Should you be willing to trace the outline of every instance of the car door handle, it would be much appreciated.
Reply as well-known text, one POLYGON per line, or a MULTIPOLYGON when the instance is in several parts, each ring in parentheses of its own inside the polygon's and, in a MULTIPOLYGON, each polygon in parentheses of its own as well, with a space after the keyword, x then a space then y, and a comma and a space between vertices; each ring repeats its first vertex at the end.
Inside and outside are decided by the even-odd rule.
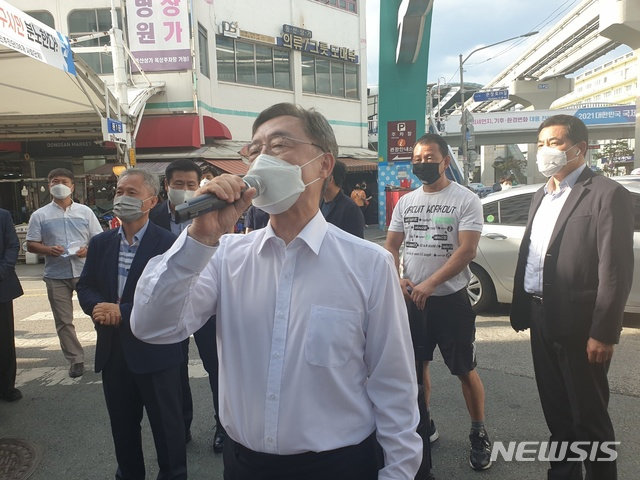
POLYGON ((492 232, 483 235, 483 236, 493 240, 503 240, 507 239, 507 236, 497 233, 490 233, 492 232))

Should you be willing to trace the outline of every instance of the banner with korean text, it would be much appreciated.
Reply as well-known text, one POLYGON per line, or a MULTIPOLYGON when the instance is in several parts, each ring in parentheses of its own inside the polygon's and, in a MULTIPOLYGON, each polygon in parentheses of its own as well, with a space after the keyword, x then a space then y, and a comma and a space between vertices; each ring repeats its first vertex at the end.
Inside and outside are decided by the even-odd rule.
POLYGON ((68 38, 60 33, 9 4, 5 0, 0 0, 0 44, 47 64, 72 74, 76 74, 73 58, 68 38))
MULTIPOLYGON (((190 49, 188 5, 188 0, 128 0, 127 5, 128 32, 130 49, 143 71, 170 71, 187 70, 192 68, 190 49)), ((139 70, 132 65, 134 72, 139 70)))

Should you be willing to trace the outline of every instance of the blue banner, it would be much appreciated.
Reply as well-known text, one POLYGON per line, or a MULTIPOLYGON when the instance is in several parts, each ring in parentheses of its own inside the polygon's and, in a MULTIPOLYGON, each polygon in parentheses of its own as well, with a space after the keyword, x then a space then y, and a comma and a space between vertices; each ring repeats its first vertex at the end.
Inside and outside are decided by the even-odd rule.
POLYGON ((636 119, 636 109, 635 105, 625 105, 623 106, 614 106, 590 108, 582 108, 577 110, 574 115, 584 122, 586 125, 621 124, 635 123, 636 119))

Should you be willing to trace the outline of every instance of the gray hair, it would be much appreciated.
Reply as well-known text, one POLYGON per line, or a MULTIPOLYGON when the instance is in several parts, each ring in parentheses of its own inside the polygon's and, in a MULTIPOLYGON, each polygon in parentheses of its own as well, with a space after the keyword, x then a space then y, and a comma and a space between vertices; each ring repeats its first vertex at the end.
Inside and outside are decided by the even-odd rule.
POLYGON ((118 185, 121 180, 131 175, 138 175, 143 177, 143 183, 147 186, 154 196, 157 196, 160 190, 159 179, 153 175, 146 170, 138 168, 129 168, 122 173, 118 178, 118 185))
POLYGON ((266 109, 261 112, 253 123, 252 134, 264 123, 274 118, 282 116, 292 116, 301 120, 304 129, 306 133, 314 143, 317 143, 324 152, 331 153, 336 160, 338 157, 338 147, 334 132, 327 120, 324 116, 313 108, 305 109, 297 105, 289 103, 279 103, 266 109))

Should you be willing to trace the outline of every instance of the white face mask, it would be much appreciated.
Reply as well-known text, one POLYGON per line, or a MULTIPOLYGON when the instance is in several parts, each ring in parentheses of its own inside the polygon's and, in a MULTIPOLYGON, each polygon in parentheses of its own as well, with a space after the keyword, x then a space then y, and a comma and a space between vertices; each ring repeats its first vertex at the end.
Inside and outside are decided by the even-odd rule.
POLYGON ((260 180, 262 188, 259 195, 252 200, 254 206, 261 209, 270 214, 276 215, 284 212, 293 206, 307 186, 319 180, 320 177, 307 184, 303 182, 301 169, 325 154, 322 153, 301 166, 291 164, 279 158, 265 154, 261 154, 252 162, 247 174, 257 176, 260 180))
POLYGON ((56 199, 60 200, 65 199, 70 196, 72 192, 70 187, 66 185, 62 184, 55 184, 50 189, 50 194, 56 199))
POLYGON ((168 198, 172 205, 176 206, 186 202, 190 199, 194 197, 196 191, 188 190, 176 189, 169 187, 167 192, 168 198))
MULTIPOLYGON (((574 146, 565 151, 546 146, 539 147, 537 153, 537 165, 539 172, 547 177, 549 177, 559 172, 568 162, 566 154, 578 145, 574 145, 574 146)), ((570 161, 573 161, 579 157, 575 157, 570 161)))

